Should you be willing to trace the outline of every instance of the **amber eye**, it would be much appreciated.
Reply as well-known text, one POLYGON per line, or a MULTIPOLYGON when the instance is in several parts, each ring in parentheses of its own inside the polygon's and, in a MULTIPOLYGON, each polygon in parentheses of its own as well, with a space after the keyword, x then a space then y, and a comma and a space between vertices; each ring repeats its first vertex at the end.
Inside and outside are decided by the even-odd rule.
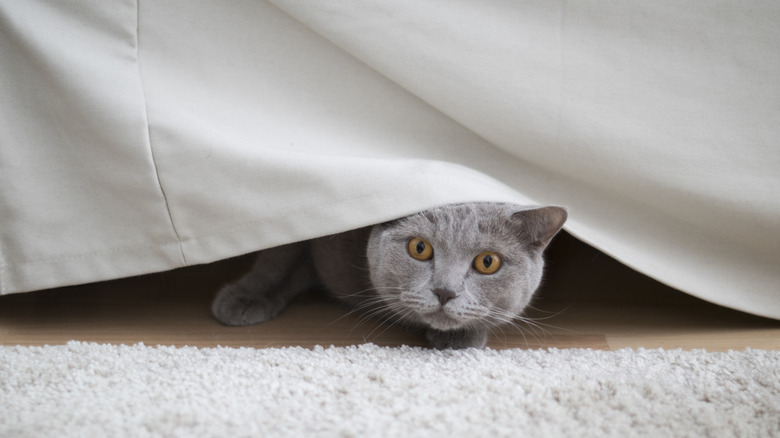
POLYGON ((495 273, 501 265, 501 258, 497 253, 488 251, 479 254, 474 260, 474 267, 479 273, 487 275, 495 273))
POLYGON ((408 251, 411 256, 416 259, 423 261, 431 259, 433 256, 433 248, 431 244, 425 240, 420 238, 412 238, 408 244, 408 251))

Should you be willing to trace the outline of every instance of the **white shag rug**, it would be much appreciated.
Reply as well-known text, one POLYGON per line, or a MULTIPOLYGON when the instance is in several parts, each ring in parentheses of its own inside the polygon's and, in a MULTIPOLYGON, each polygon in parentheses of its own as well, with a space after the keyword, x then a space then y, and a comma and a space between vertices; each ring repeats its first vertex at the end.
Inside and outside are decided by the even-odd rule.
POLYGON ((343 348, 217 349, 103 345, 72 342, 63 346, 31 347, 0 347, 0 437, 174 436, 355 436, 547 436, 780 436, 780 352, 756 350, 712 354, 704 351, 624 350, 609 352, 577 349, 557 350, 476 350, 441 352, 418 348, 390 348, 367 345, 343 348))

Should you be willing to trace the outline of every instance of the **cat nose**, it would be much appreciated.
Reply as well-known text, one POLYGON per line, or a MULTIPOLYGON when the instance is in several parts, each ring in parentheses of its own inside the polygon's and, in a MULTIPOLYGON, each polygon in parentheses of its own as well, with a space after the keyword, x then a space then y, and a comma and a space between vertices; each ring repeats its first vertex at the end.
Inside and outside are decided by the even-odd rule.
POLYGON ((442 306, 446 304, 450 300, 457 297, 457 294, 453 291, 449 289, 443 288, 437 288, 432 291, 438 298, 439 301, 442 306))

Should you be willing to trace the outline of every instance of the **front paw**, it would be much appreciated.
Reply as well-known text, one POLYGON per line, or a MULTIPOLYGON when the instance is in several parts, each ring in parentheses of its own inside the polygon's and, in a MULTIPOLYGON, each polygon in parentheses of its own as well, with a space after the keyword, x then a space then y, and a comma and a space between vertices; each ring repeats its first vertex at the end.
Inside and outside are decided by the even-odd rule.
POLYGON ((242 326, 260 323, 273 319, 282 310, 282 306, 277 303, 273 303, 266 297, 254 291, 249 290, 239 283, 234 283, 225 286, 219 291, 212 304, 211 310, 216 319, 223 324, 230 326, 242 326))
POLYGON ((426 338, 432 348, 441 350, 448 349, 482 348, 486 345, 487 339, 487 330, 463 330, 441 331, 429 328, 426 332, 426 338))

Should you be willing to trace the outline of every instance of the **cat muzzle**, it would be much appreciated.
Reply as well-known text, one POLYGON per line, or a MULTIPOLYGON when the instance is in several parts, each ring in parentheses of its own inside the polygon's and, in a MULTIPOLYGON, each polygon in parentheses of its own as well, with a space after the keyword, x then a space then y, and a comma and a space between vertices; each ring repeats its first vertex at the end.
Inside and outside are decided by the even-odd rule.
POLYGON ((457 297, 457 294, 453 291, 449 289, 445 288, 437 288, 432 291, 434 295, 436 295, 438 299, 440 304, 443 306, 452 299, 457 297))

